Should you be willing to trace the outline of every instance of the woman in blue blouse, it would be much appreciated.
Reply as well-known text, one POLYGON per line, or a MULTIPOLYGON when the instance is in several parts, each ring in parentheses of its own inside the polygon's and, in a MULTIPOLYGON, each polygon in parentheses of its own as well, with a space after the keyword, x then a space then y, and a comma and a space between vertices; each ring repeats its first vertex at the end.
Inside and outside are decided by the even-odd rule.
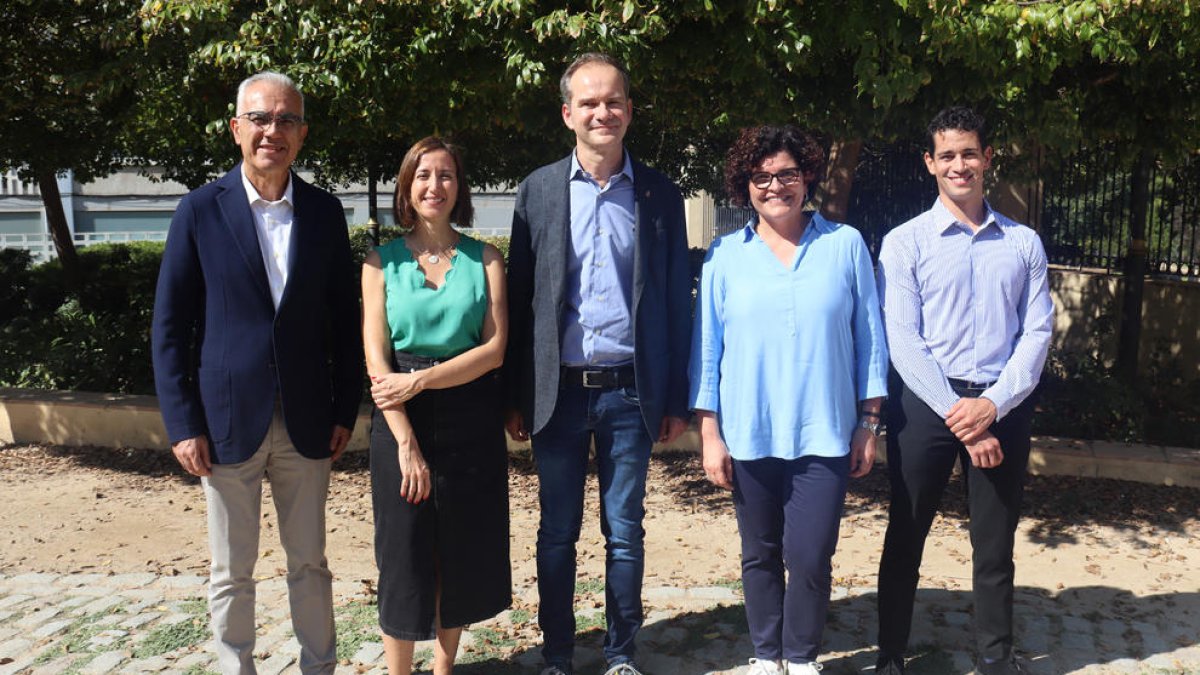
POLYGON ((824 170, 825 154, 813 136, 792 126, 745 128, 728 153, 724 182, 734 204, 751 205, 756 212, 745 227, 713 242, 704 264, 697 303, 690 370, 692 407, 699 415, 705 473, 712 483, 732 491, 742 544, 742 576, 749 629, 755 653, 750 660, 750 675, 813 673, 821 669, 816 662, 830 594, 832 564, 848 477, 868 474, 875 458, 880 406, 886 391, 887 354, 869 253, 858 231, 804 209, 809 190, 824 170))

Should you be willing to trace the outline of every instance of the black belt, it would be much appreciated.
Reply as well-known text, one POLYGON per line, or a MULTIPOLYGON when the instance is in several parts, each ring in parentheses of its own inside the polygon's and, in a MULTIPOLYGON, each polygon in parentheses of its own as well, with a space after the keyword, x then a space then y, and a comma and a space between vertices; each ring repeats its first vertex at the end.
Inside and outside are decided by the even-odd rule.
POLYGON ((564 366, 561 370, 561 380, 570 385, 593 389, 609 389, 621 387, 630 387, 635 385, 635 374, 632 366, 605 367, 572 367, 564 366))
POLYGON ((953 378, 948 378, 948 381, 954 391, 960 395, 972 397, 978 397, 981 393, 994 385, 996 381, 988 382, 974 382, 953 378))
POLYGON ((393 366, 397 372, 413 372, 430 368, 446 360, 412 354, 406 352, 396 351, 393 355, 393 366))

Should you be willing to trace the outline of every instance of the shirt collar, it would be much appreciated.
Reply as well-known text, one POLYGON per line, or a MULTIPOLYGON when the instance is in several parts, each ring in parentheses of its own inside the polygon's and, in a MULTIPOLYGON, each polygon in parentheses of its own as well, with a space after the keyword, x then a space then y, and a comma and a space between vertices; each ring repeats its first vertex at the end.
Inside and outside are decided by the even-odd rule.
MULTIPOLYGON (((832 230, 832 225, 817 211, 812 211, 809 225, 802 236, 802 241, 810 237, 810 232, 817 233, 827 233, 832 230)), ((743 243, 751 241, 757 234, 755 229, 759 221, 758 214, 754 212, 742 230, 743 235, 742 239, 743 243)))
MULTIPOLYGON (((248 199, 249 204, 253 205, 260 200, 265 204, 271 203, 264 199, 257 191, 249 180, 243 167, 241 174, 242 183, 248 199)), ((289 170, 288 175, 288 181, 283 196, 280 201, 285 202, 290 206, 294 206, 293 195, 293 184, 291 180, 291 174, 289 170)))
MULTIPOLYGON (((961 222, 948 210, 939 197, 935 199, 935 203, 931 210, 932 219, 937 232, 943 233, 951 227, 961 222)), ((988 202, 984 200, 985 216, 980 228, 982 230, 993 224, 999 225, 995 213, 988 202)))
MULTIPOLYGON (((610 185, 616 177, 623 175, 632 183, 633 181, 633 171, 630 153, 623 148, 623 164, 621 170, 609 178, 610 185)), ((573 180, 579 177, 587 177, 587 179, 592 180, 591 175, 584 170, 579 162, 576 151, 571 152, 571 164, 570 177, 573 180)))

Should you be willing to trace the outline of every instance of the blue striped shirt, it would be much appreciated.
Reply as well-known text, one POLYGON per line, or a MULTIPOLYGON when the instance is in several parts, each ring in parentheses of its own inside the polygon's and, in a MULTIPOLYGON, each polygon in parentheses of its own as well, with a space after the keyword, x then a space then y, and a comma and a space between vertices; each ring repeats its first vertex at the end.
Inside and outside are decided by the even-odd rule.
POLYGON ((799 242, 791 265, 782 264, 756 232, 757 217, 745 227, 713 242, 703 267, 696 307, 689 375, 691 408, 717 412, 720 431, 733 459, 748 460, 769 457, 792 459, 808 455, 829 457, 846 456, 858 418, 857 401, 886 396, 887 350, 869 253, 858 230, 814 215, 799 242))
POLYGON ((1052 334, 1054 306, 1048 288, 1046 255, 1036 232, 986 207, 987 213, 983 226, 974 234, 968 225, 957 221, 939 199, 931 209, 886 234, 879 257, 879 285, 892 363, 909 389, 944 418, 959 397, 951 388, 948 378, 993 384, 981 394, 996 404, 998 420, 1020 404, 1037 386, 1046 358, 1052 334))
POLYGON ((569 188, 571 246, 567 252, 566 291, 561 330, 562 340, 562 362, 566 365, 621 365, 633 362, 634 348, 631 311, 635 242, 635 197, 632 165, 629 153, 625 152, 622 170, 611 176, 603 188, 583 169, 573 152, 569 188))

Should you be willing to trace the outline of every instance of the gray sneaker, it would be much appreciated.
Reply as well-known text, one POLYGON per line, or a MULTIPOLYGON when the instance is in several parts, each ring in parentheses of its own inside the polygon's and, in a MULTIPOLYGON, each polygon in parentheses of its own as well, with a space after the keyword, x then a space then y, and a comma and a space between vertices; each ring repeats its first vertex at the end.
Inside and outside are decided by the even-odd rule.
POLYGON ((624 662, 611 667, 606 671, 604 675, 644 675, 632 662, 624 662))
POLYGON ((540 675, 570 675, 570 673, 561 667, 557 665, 550 665, 545 668, 541 671, 540 675))

